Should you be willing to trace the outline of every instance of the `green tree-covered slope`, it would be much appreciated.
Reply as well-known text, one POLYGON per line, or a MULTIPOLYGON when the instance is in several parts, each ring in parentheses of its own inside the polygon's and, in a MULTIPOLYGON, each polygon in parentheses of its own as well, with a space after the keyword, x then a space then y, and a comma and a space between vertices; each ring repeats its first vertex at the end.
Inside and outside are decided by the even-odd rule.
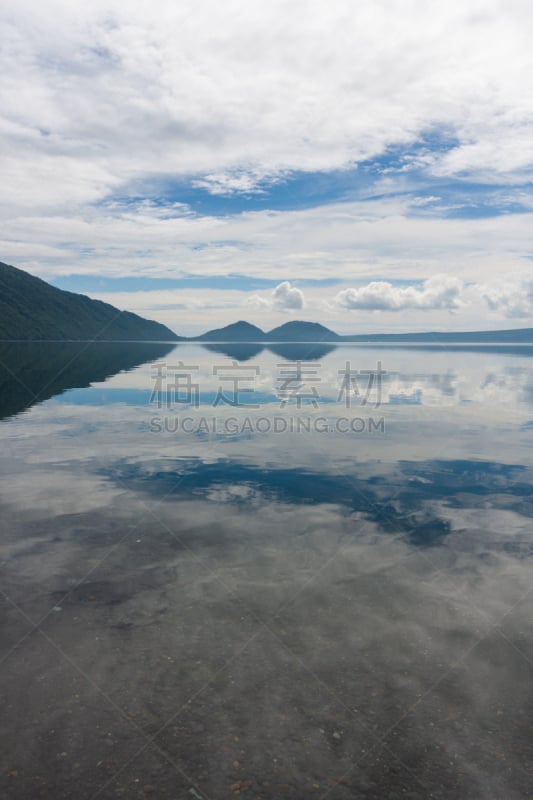
POLYGON ((53 287, 44 281, 16 268, 0 262, 0 340, 105 340, 109 341, 156 340, 179 340, 178 336, 164 325, 141 317, 131 312, 121 311, 106 303, 53 287))

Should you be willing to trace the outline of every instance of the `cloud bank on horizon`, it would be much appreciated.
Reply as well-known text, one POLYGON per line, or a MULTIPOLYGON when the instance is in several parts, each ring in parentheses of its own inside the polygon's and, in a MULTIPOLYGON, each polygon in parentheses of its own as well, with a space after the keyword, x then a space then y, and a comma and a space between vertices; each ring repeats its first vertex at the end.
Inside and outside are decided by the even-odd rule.
POLYGON ((1 259, 75 291, 79 290, 155 318, 184 334, 233 321, 251 312, 256 323, 271 327, 291 315, 324 322, 340 332, 522 326, 533 321, 533 190, 533 97, 529 85, 533 67, 533 6, 522 0, 452 1, 442 6, 421 2, 325 0, 274 0, 267 5, 233 0, 224 3, 158 0, 148 6, 135 0, 95 0, 89 6, 74 0, 21 0, 0 12, 2 42, 0 99, 1 259))

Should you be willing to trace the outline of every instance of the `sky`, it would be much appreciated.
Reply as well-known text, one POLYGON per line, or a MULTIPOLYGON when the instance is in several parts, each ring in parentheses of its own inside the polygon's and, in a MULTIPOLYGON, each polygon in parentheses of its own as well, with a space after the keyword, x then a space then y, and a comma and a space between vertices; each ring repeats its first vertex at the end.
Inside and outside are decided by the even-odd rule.
POLYGON ((91 0, 90 4, 72 0, 10 0, 0 10, 0 77, 0 259, 61 287, 83 293, 162 322, 180 334, 191 335, 244 318, 267 330, 294 318, 318 321, 341 333, 495 329, 533 326, 533 5, 526 0, 429 3, 425 0, 269 0, 179 0, 91 0))

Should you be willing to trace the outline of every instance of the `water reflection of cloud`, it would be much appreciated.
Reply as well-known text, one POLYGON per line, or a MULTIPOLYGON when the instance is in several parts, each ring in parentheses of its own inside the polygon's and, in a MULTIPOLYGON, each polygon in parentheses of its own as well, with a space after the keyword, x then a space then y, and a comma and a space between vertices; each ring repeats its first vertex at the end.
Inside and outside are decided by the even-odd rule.
MULTIPOLYGON (((340 397, 343 370, 348 361, 353 370, 375 370, 380 359, 384 373, 381 378, 381 403, 386 404, 396 402, 395 398, 420 392, 421 403, 426 406, 450 406, 468 403, 480 405, 491 403, 496 406, 512 408, 533 404, 530 388, 533 384, 533 370, 530 357, 497 353, 435 352, 394 348, 378 350, 370 348, 345 346, 320 355, 316 386, 321 402, 344 406, 344 396, 340 397)), ((220 386, 219 376, 213 374, 214 366, 232 365, 232 358, 223 353, 213 353, 198 345, 180 345, 160 362, 169 370, 168 386, 172 381, 172 365, 181 361, 194 366, 194 381, 198 383, 202 405, 211 406, 220 386)), ((255 356, 246 355, 243 365, 259 367, 259 373, 252 382, 239 384, 254 389, 254 394, 242 397, 244 402, 256 401, 265 406, 273 407, 279 404, 278 390, 279 386, 280 356, 265 350, 255 356)), ((148 364, 122 373, 96 386, 108 392, 110 398, 134 405, 145 401, 154 388, 153 368, 148 364), (124 390, 137 390, 139 395, 132 391, 128 398, 124 390)), ((352 396, 353 405, 360 403, 366 387, 364 376, 359 375, 357 381, 361 397, 352 396)), ((89 402, 87 393, 74 390, 69 396, 77 403, 89 402)), ((378 397, 375 384, 368 400, 374 402, 378 397)), ((166 403, 166 383, 163 387, 162 402, 166 403)))
MULTIPOLYGON (((262 435, 196 438, 182 434, 150 434, 151 406, 122 403, 104 406, 46 402, 2 423, 0 566, 3 590, 34 620, 43 620, 45 634, 144 731, 160 730, 174 709, 181 711, 157 741, 173 758, 203 770, 205 793, 218 797, 221 780, 232 786, 234 760, 250 765, 265 797, 301 796, 314 781, 334 798, 361 790, 369 795, 429 797, 434 788, 444 797, 526 797, 530 783, 526 768, 532 754, 528 710, 531 699, 530 665, 520 653, 533 657, 526 592, 531 588, 532 453, 523 428, 532 416, 519 397, 530 372, 499 357, 491 366, 477 354, 451 366, 441 355, 429 365, 424 354, 396 353, 390 367, 397 390, 435 398, 437 404, 387 406, 385 435, 262 435), (489 398, 511 386, 506 412, 489 398), (335 783, 361 757, 348 786, 335 783), (367 751, 383 736, 388 750, 367 751), (449 403, 450 397, 472 399, 471 403, 449 403), (481 386, 489 372, 497 378, 481 386)), ((48 774, 50 749, 67 753, 85 781, 91 781, 103 747, 121 762, 130 754, 124 717, 104 712, 83 681, 69 693, 73 677, 60 671, 57 654, 32 635, 11 656, 3 676, 9 698, 3 720, 16 734, 7 738, 6 757, 30 764, 23 777, 48 774), (48 724, 50 704, 54 707, 54 729, 48 724)), ((151 370, 143 367, 111 379, 97 388, 145 389, 151 370)), ((21 636, 20 614, 4 614, 5 643, 14 645, 21 636)), ((155 771, 162 788, 188 794, 173 771, 171 787, 164 766, 155 771)), ((325 365, 333 381, 337 365, 330 355, 325 365)), ((330 403, 328 417, 347 413, 330 403)), ((220 415, 252 414, 219 407, 220 415)))

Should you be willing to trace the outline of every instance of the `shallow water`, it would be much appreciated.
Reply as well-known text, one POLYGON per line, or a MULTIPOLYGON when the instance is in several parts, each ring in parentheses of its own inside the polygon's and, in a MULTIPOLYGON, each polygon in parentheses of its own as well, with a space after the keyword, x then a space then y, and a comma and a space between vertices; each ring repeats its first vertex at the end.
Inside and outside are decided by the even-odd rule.
POLYGON ((530 348, 465 348, 278 345, 262 349, 231 345, 72 345, 3 345, 0 349, 0 550, 2 633, 1 797, 15 798, 169 798, 332 798, 527 798, 532 796, 532 589, 533 361, 530 348))

